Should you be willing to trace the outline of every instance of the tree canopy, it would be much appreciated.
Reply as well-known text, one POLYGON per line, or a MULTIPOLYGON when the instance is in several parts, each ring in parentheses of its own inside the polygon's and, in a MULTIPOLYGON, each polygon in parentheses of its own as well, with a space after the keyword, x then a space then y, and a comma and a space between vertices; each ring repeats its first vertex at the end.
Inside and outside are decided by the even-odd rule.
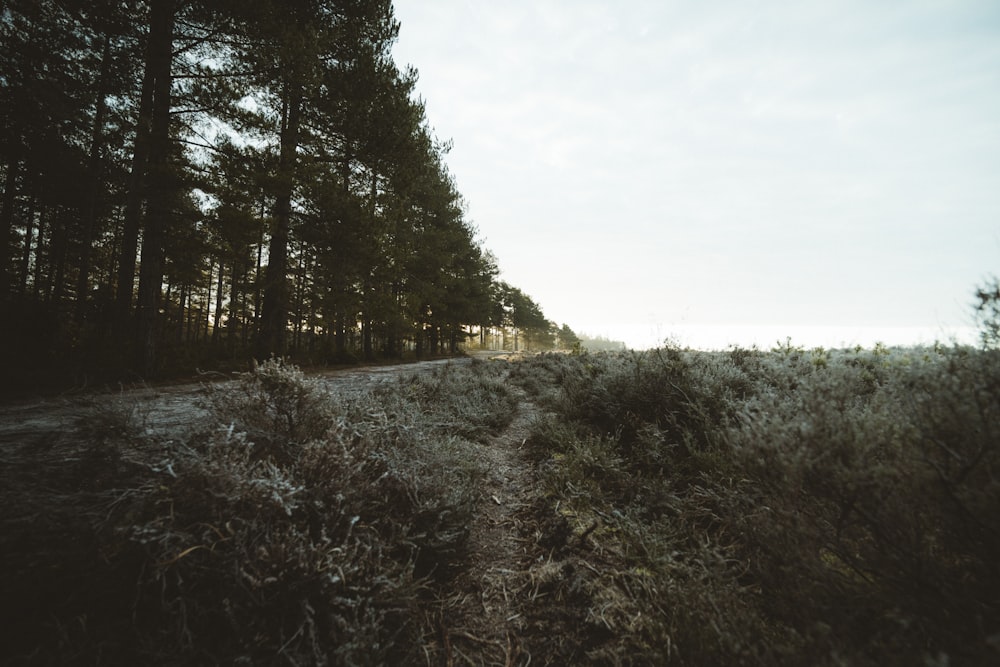
POLYGON ((479 340, 479 344, 542 349, 567 339, 526 294, 500 281, 496 258, 480 244, 457 186, 443 159, 450 145, 434 136, 415 91, 416 69, 397 66, 390 52, 399 30, 390 0, 95 0, 9 0, 0 13, 0 188, 0 306, 5 322, 19 322, 4 331, 6 350, 18 349, 20 358, 90 373, 135 371, 147 375, 228 360, 291 355, 322 361, 437 353, 479 340))

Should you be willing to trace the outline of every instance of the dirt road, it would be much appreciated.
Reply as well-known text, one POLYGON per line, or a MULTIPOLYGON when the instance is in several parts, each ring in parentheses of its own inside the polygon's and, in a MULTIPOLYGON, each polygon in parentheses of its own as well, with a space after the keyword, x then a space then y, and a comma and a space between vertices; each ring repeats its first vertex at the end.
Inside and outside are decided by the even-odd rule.
MULTIPOLYGON (((204 413, 200 405, 206 392, 207 382, 219 382, 220 374, 206 375, 206 380, 173 385, 126 387, 117 392, 99 391, 12 402, 0 405, 0 447, 11 444, 22 445, 45 440, 73 429, 81 417, 117 402, 135 403, 137 414, 142 416, 146 427, 154 431, 166 431, 191 422, 204 413)), ((380 366, 373 366, 309 373, 320 378, 335 393, 360 391, 404 374, 424 374, 449 364, 469 364, 472 357, 457 358, 380 366)), ((472 356, 495 356, 490 352, 477 352, 472 356)))

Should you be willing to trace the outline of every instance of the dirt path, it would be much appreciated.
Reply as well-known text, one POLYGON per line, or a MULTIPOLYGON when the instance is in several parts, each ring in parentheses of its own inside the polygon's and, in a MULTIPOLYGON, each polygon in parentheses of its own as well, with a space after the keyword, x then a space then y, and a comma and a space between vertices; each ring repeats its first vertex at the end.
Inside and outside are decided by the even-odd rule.
MULTIPOLYGON (((534 663, 527 641, 533 582, 530 574, 538 556, 533 513, 539 502, 534 465, 526 458, 525 443, 540 411, 522 389, 510 386, 517 399, 517 409, 507 429, 483 443, 472 443, 470 455, 479 459, 485 471, 479 502, 463 559, 453 564, 453 579, 441 582, 432 613, 436 635, 428 640, 428 664, 522 666, 545 663, 536 656, 534 663)), ((168 431, 179 427, 200 413, 205 385, 191 384, 136 389, 0 405, 0 464, 8 453, 24 448, 51 447, 59 441, 59 433, 72 430, 80 416, 116 401, 137 403, 147 429, 168 431)), ((359 391, 406 373, 430 373, 446 363, 467 363, 467 359, 357 369, 320 374, 325 384, 335 393, 359 391)))
POLYGON ((481 496, 480 506, 470 532, 465 569, 445 588, 447 592, 442 595, 438 638, 445 665, 527 665, 532 659, 520 638, 526 626, 521 609, 529 584, 527 572, 531 562, 533 541, 527 533, 526 526, 532 504, 537 494, 533 466, 523 455, 523 447, 539 410, 519 388, 512 388, 519 400, 519 406, 512 422, 504 432, 477 446, 476 454, 488 470, 481 496))
MULTIPOLYGON (((207 383, 219 381, 220 374, 208 374, 204 382, 191 382, 171 385, 122 388, 119 392, 95 391, 72 395, 17 401, 0 404, 0 445, 25 445, 49 440, 53 435, 71 430, 82 416, 117 403, 133 405, 147 428, 156 431, 166 431, 185 425, 203 413, 201 405, 207 383)), ((443 365, 468 363, 470 358, 458 358, 317 372, 309 374, 321 378, 330 390, 336 392, 360 391, 380 382, 408 373, 429 373, 443 365)))

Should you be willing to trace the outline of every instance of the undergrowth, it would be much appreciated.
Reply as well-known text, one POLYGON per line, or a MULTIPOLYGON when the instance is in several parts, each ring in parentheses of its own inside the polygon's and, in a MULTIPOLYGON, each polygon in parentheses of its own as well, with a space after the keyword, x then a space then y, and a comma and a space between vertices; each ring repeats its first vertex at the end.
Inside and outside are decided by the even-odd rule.
POLYGON ((421 664, 424 658, 426 592, 464 549, 483 471, 469 455, 469 440, 501 428, 510 418, 510 397, 498 375, 486 364, 412 377, 358 394, 332 395, 323 383, 278 360, 270 360, 231 384, 214 386, 208 393, 209 417, 188 435, 157 435, 143 428, 133 406, 124 403, 88 414, 77 431, 51 445, 52 454, 25 448, 6 462, 3 520, 3 605, 6 628, 2 657, 16 664, 421 664))
POLYGON ((790 345, 704 354, 672 347, 640 353, 533 356, 512 365, 485 363, 412 375, 353 394, 331 394, 324 383, 276 360, 208 393, 209 418, 182 433, 158 434, 126 398, 92 411, 75 432, 5 450, 0 471, 0 577, 4 632, 1 656, 14 664, 432 664, 449 638, 440 626, 440 596, 469 558, 466 546, 484 476, 472 453, 507 426, 517 405, 508 383, 522 386, 542 414, 519 451, 535 464, 539 493, 514 516, 523 572, 509 573, 518 649, 535 664, 658 665, 982 665, 1000 661, 1000 352, 957 347, 909 350, 806 350, 790 345))
POLYGON ((512 374, 553 416, 537 425, 528 445, 544 482, 549 531, 537 538, 548 554, 536 573, 546 595, 531 612, 542 629, 535 641, 572 632, 574 640, 547 642, 553 661, 599 664, 894 665, 990 664, 1000 659, 1000 374, 998 353, 968 349, 805 351, 788 345, 769 352, 736 348, 725 353, 703 353, 671 348, 642 353, 541 356, 524 360, 512 374))

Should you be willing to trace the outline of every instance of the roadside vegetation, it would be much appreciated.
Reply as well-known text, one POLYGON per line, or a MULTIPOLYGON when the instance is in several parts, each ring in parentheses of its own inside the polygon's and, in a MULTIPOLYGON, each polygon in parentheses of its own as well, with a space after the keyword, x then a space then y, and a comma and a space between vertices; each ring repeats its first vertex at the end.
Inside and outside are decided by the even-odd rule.
POLYGON ((167 433, 125 395, 88 406, 75 429, 11 444, 0 453, 0 655, 4 664, 528 665, 986 665, 1000 661, 1000 352, 995 343, 995 291, 982 291, 983 345, 904 349, 806 350, 787 342, 769 350, 736 348, 712 354, 669 346, 647 352, 551 353, 444 366, 342 391, 275 358, 232 381, 205 387, 205 415, 167 433))
POLYGON ((86 415, 76 433, 4 452, 2 520, 3 660, 19 664, 422 664, 427 622, 423 610, 434 597, 433 582, 447 576, 447 565, 462 555, 484 470, 468 453, 471 442, 502 430, 513 413, 513 402, 495 367, 482 363, 376 385, 372 390, 338 397, 294 367, 272 359, 236 382, 211 388, 207 395, 210 417, 184 432, 155 437, 127 400, 86 415))
POLYGON ((551 417, 538 423, 528 443, 543 484, 539 545, 548 549, 533 573, 540 595, 527 611, 554 664, 805 665, 991 664, 1000 658, 1000 425, 1000 351, 957 347, 907 350, 806 351, 788 343, 772 350, 732 349, 723 353, 701 353, 669 347, 644 353, 537 356, 518 365, 514 375, 551 417))

